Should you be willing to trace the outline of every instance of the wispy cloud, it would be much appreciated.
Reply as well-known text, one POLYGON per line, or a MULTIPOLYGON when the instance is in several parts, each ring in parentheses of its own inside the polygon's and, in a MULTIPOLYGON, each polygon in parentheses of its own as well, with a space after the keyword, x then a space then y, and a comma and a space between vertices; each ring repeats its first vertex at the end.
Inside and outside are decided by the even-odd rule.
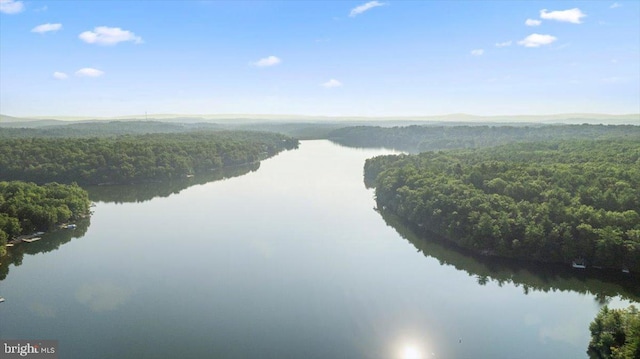
POLYGON ((530 26, 539 26, 541 24, 541 20, 532 19, 528 19, 525 21, 525 25, 530 26))
POLYGON ((61 72, 55 71, 52 76, 57 79, 62 80, 64 80, 68 78, 68 75, 66 73, 62 72, 61 72))
POLYGON ((265 58, 263 58, 257 61, 252 63, 253 66, 262 67, 268 67, 277 65, 281 63, 281 59, 275 56, 272 55, 265 58))
POLYGON ((484 54, 484 49, 475 49, 470 52, 472 54, 470 55, 476 56, 480 56, 484 54))
POLYGON ((588 16, 584 13, 578 8, 574 8, 566 10, 558 11, 550 11, 550 12, 546 9, 540 10, 540 16, 542 19, 559 21, 562 22, 568 22, 576 24, 580 24, 582 18, 588 16))
POLYGON ((99 77, 105 74, 104 73, 104 72, 100 70, 93 68, 83 68, 75 72, 75 75, 81 77, 99 77))
POLYGON ((45 5, 39 8, 34 9, 33 11, 36 12, 41 12, 49 10, 47 9, 49 8, 45 5))
POLYGON ((7 14, 16 14, 22 12, 24 9, 24 5, 22 1, 6 0, 0 0, 0 12, 7 14))
POLYGON ((512 45, 512 41, 510 40, 508 41, 500 42, 495 44, 495 46, 500 48, 501 47, 507 47, 512 45))
POLYGON ((59 23, 52 24, 50 23, 45 23, 47 24, 42 24, 35 27, 31 30, 31 32, 38 33, 54 32, 60 30, 63 26, 59 23))
POLYGON ((78 35, 80 39, 90 44, 107 45, 116 45, 117 43, 130 41, 136 44, 139 44, 143 42, 141 37, 135 35, 133 32, 116 27, 98 26, 92 31, 86 31, 78 35))
POLYGON ((609 8, 613 9, 621 7, 622 5, 617 2, 614 2, 609 8))
POLYGON ((349 15, 350 17, 354 17, 367 11, 373 8, 386 5, 385 3, 382 3, 378 1, 371 1, 364 4, 358 6, 352 9, 349 15))
POLYGON ((521 45, 527 47, 538 47, 550 44, 558 39, 554 36, 550 35, 546 35, 534 33, 528 36, 524 39, 517 43, 521 45))
POLYGON ((340 87, 344 85, 339 81, 335 79, 330 79, 330 80, 320 85, 326 88, 331 88, 340 87))

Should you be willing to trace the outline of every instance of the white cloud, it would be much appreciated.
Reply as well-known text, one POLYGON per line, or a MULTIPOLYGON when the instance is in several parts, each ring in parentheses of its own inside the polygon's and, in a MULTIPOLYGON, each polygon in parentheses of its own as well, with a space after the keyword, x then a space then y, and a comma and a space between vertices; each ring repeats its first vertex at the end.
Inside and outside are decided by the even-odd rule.
POLYGON ((63 26, 59 23, 52 24, 50 23, 45 23, 47 24, 42 24, 35 27, 30 31, 32 32, 39 33, 43 34, 42 33, 54 31, 54 32, 60 30, 63 26))
POLYGON ((120 42, 130 41, 139 44, 143 42, 141 37, 137 36, 132 32, 115 27, 98 26, 92 31, 86 31, 80 34, 79 38, 84 41, 91 44, 108 45, 114 45, 120 42))
POLYGON ((57 72, 57 71, 53 73, 53 77, 60 80, 64 80, 68 78, 68 75, 66 73, 62 72, 57 72))
POLYGON ((475 49, 471 51, 471 55, 476 56, 480 56, 484 54, 484 49, 475 49))
POLYGON ((330 80, 320 85, 326 88, 331 88, 340 87, 344 85, 339 81, 335 79, 330 79, 330 80))
POLYGON ((6 0, 0 0, 0 12, 7 14, 16 14, 22 12, 24 9, 24 5, 22 1, 6 0))
POLYGON ((621 7, 622 5, 616 2, 615 2, 609 7, 612 9, 621 7))
POLYGON ((528 36, 524 39, 517 43, 521 45, 527 47, 539 47, 543 45, 547 45, 552 43, 558 39, 551 35, 544 35, 535 33, 528 36))
POLYGON ((83 68, 75 72, 76 77, 77 76, 84 77, 99 77, 105 74, 104 73, 104 72, 100 70, 93 68, 83 68))
POLYGON ((281 59, 275 56, 272 55, 265 58, 263 58, 253 63, 254 66, 261 67, 267 67, 276 65, 280 63, 281 63, 281 59))
POLYGON ((371 1, 356 7, 352 9, 349 15, 350 17, 354 17, 367 11, 373 8, 386 5, 385 3, 382 3, 378 1, 371 1))
POLYGON ((579 8, 573 8, 573 9, 558 11, 553 11, 549 12, 545 9, 540 11, 540 17, 543 19, 580 24, 582 17, 586 17, 587 15, 583 13, 579 8))
POLYGON ((512 41, 510 40, 508 41, 506 41, 498 43, 495 44, 496 47, 507 47, 512 45, 512 41))
POLYGON ((48 7, 46 5, 44 6, 43 6, 39 8, 34 9, 33 11, 36 12, 40 12, 47 11, 48 7))
POLYGON ((539 26, 541 24, 541 20, 532 19, 528 19, 525 21, 525 25, 530 26, 539 26))

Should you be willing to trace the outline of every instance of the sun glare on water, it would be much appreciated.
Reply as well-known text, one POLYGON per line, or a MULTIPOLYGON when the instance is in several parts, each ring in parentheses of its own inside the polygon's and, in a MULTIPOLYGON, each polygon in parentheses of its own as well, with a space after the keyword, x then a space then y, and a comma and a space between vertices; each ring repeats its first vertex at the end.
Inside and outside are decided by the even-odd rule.
POLYGON ((402 358, 403 359, 422 359, 422 356, 419 350, 415 347, 411 346, 408 346, 403 349, 402 358))

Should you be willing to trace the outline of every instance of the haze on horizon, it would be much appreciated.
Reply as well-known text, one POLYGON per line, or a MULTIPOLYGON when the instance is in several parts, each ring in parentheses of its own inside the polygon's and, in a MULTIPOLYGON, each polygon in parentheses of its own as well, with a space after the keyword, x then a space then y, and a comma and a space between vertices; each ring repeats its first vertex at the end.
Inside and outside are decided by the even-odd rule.
POLYGON ((149 113, 202 114, 291 114, 340 117, 428 116, 461 113, 485 116, 578 113, 638 114, 640 105, 640 3, 633 1, 529 1, 525 2, 399 1, 274 1, 252 2, 201 1, 128 1, 124 7, 109 1, 34 1, 0 0, 0 114, 21 117, 54 116, 86 116, 107 117, 149 113))

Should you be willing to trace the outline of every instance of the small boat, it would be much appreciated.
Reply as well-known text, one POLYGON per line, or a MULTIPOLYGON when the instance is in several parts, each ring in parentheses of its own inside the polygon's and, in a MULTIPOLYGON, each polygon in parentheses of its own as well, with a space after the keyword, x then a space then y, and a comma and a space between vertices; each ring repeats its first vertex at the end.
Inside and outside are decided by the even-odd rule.
POLYGON ((572 267, 574 268, 585 269, 586 267, 586 265, 584 259, 577 259, 572 262, 572 267))
POLYGON ((629 269, 625 267, 622 269, 622 271, 623 273, 628 274, 630 273, 629 269))
POLYGON ((76 227, 76 224, 69 224, 68 226, 67 224, 65 228, 68 229, 76 229, 77 225, 76 227))
POLYGON ((0 297, 0 303, 4 302, 6 300, 2 297, 0 297))
POLYGON ((31 238, 28 238, 22 239, 23 242, 30 243, 37 241, 41 239, 41 237, 35 237, 31 238))

